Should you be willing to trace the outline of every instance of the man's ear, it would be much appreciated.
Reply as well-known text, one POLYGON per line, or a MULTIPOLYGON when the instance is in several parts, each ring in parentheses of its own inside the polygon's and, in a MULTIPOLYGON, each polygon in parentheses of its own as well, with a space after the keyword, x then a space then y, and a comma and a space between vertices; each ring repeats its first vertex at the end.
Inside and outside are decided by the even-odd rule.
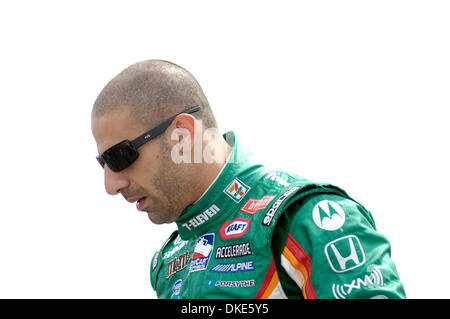
MULTIPOLYGON (((174 121, 174 128, 180 129, 184 129, 185 132, 188 133, 191 140, 191 146, 194 142, 194 139, 197 133, 196 130, 196 120, 192 115, 183 113, 185 114, 180 114, 174 121)), ((177 142, 181 142, 183 138, 187 138, 186 134, 179 134, 179 141, 177 142)))

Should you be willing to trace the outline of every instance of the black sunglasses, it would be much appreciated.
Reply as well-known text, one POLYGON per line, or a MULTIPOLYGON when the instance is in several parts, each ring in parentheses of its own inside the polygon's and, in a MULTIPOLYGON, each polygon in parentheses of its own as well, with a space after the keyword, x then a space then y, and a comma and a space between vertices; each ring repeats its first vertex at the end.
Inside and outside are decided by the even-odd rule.
POLYGON ((198 106, 182 112, 168 119, 152 129, 133 140, 124 140, 114 145, 108 149, 102 154, 96 157, 97 160, 102 167, 107 164, 110 169, 115 172, 118 172, 125 169, 135 162, 139 156, 139 153, 137 149, 152 139, 158 136, 164 132, 178 115, 185 113, 191 114, 198 111, 201 108, 198 106))

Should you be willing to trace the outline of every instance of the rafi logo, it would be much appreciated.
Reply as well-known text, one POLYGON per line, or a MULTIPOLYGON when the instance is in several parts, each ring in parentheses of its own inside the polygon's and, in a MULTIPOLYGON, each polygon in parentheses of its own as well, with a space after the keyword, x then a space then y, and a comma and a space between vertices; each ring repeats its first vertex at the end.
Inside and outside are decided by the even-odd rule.
POLYGON ((327 200, 323 200, 318 203, 313 209, 312 216, 314 223, 320 228, 329 231, 333 231, 338 229, 344 224, 345 220, 345 215, 344 211, 340 205, 335 202, 327 200))
POLYGON ((241 211, 251 215, 255 214, 257 211, 264 210, 267 206, 274 198, 274 196, 265 195, 263 198, 259 199, 249 199, 245 205, 240 209, 241 211))
POLYGON ((214 233, 209 233, 211 234, 206 234, 198 238, 195 245, 194 251, 191 262, 189 272, 199 271, 207 268, 213 249, 214 245, 214 233))
POLYGON ((242 199, 247 193, 250 189, 251 188, 243 183, 243 182, 236 178, 234 178, 232 182, 228 185, 224 191, 231 199, 237 203, 239 203, 242 199))
POLYGON ((249 219, 236 218, 235 220, 225 222, 221 227, 219 231, 219 234, 222 239, 229 239, 239 237, 246 233, 248 231, 251 220, 249 219))
POLYGON ((384 285, 383 281, 383 277, 381 272, 379 268, 375 265, 370 265, 367 269, 367 274, 363 278, 359 278, 352 280, 352 282, 348 284, 332 284, 332 290, 333 294, 336 299, 346 299, 350 295, 351 295, 354 290, 359 290, 363 287, 370 288, 374 288, 381 287, 384 285))
POLYGON ((364 264, 366 260, 364 251, 362 246, 357 236, 353 235, 349 235, 335 240, 329 243, 325 247, 325 254, 330 265, 333 271, 337 273, 343 273, 349 271, 358 267, 364 264))

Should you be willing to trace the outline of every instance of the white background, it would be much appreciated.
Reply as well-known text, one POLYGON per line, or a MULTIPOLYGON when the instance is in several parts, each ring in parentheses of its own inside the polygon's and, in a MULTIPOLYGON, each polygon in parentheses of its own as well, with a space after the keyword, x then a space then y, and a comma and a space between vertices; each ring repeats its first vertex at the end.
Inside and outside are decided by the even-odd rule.
POLYGON ((166 59, 189 69, 201 84, 214 110, 222 131, 233 129, 246 144, 270 166, 295 172, 307 178, 339 185, 372 211, 379 230, 390 238, 393 257, 409 298, 449 298, 449 272, 449 153, 450 5, 445 1, 209 1, 12 1, 0 4, 0 102, 1 164, 0 203, 0 298, 155 298, 149 282, 150 260, 154 252, 173 229, 174 225, 156 226, 120 196, 112 197, 104 192, 102 171, 95 160, 96 147, 90 131, 90 111, 96 96, 110 79, 130 64, 147 59, 166 59))

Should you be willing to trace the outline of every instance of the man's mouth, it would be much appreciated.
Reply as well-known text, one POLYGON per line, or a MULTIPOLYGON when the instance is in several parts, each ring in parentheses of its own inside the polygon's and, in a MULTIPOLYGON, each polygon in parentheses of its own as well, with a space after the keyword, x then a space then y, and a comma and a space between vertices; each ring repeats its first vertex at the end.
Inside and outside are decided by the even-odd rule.
POLYGON ((146 202, 147 198, 148 197, 142 197, 136 202, 136 206, 137 210, 142 211, 145 207, 146 202))
POLYGON ((137 210, 142 211, 145 207, 147 199, 147 197, 145 196, 141 197, 126 197, 126 200, 131 203, 132 203, 136 202, 136 206, 137 210))

